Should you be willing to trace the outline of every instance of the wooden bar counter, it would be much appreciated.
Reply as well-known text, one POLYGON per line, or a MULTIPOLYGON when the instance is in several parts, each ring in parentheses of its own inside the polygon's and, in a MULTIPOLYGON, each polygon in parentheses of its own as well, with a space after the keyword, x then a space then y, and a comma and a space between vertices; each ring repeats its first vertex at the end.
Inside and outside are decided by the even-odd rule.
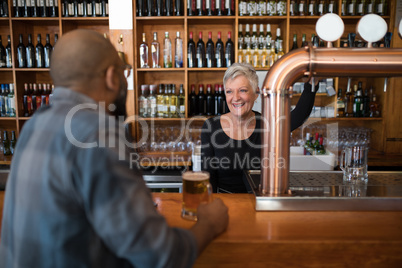
MULTIPOLYGON (((338 267, 402 267, 402 212, 354 212, 350 211, 340 212, 255 212, 255 195, 245 194, 215 194, 214 197, 220 197, 229 208, 229 215, 230 219, 227 231, 210 244, 198 259, 194 267, 338 267)), ((181 205, 181 194, 171 193, 154 193, 154 199, 158 206, 158 211, 166 217, 169 225, 186 228, 190 228, 193 223, 180 217, 181 205)))
MULTIPOLYGON (((220 197, 229 208, 230 221, 227 231, 211 243, 197 260, 194 267, 336 267, 402 267, 402 212, 277 212, 256 212, 254 208, 254 196, 247 194, 215 194, 214 197, 220 197)), ((181 194, 175 193, 153 193, 154 199, 158 206, 158 211, 165 216, 169 225, 178 227, 189 228, 195 223, 180 218, 181 204, 181 194)), ((0 215, 2 215, 4 191, 0 191, 0 215)))

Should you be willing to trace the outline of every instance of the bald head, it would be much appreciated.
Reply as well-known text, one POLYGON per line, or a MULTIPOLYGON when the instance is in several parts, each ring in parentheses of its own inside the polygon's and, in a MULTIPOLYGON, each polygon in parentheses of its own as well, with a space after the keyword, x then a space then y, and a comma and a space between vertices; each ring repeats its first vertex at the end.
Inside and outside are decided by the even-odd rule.
POLYGON ((121 62, 117 52, 113 45, 99 33, 89 30, 79 29, 67 33, 62 36, 56 44, 51 57, 50 74, 56 87, 61 86, 79 90, 79 88, 88 87, 90 82, 95 79, 102 76, 108 67, 112 65, 121 64, 121 62))

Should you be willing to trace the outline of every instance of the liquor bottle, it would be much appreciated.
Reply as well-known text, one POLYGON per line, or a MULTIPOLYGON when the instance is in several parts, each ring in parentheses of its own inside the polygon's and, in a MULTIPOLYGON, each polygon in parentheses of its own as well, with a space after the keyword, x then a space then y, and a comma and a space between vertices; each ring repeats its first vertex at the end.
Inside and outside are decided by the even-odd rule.
POLYGON ((355 16, 356 14, 356 0, 349 0, 348 6, 348 10, 347 14, 351 16, 355 16))
POLYGON ((148 100, 146 96, 146 91, 148 90, 149 86, 147 85, 141 85, 141 94, 139 98, 139 116, 142 117, 148 117, 148 113, 147 115, 148 109, 148 100))
POLYGON ((268 59, 269 65, 269 67, 273 67, 271 66, 275 63, 277 56, 275 51, 275 47, 274 42, 273 40, 269 46, 270 46, 270 51, 268 59))
POLYGON ((215 104, 214 97, 212 93, 212 88, 211 84, 207 84, 207 91, 205 96, 206 102, 206 115, 210 116, 215 114, 215 104))
POLYGON ((205 44, 202 39, 202 33, 200 30, 199 35, 199 39, 197 43, 196 53, 197 65, 198 68, 202 68, 206 66, 205 59, 205 44))
POLYGON ((235 61, 234 44, 232 40, 231 39, 231 33, 229 30, 228 35, 228 39, 225 45, 225 67, 230 67, 235 61))
POLYGON ((257 25, 255 24, 253 24, 253 28, 252 28, 253 30, 251 38, 251 48, 253 51, 251 52, 254 52, 254 50, 258 50, 258 40, 257 29, 257 25))
POLYGON ((212 40, 212 32, 208 32, 208 40, 206 44, 206 67, 210 68, 215 67, 215 57, 214 48, 214 44, 212 40))
POLYGON ((276 60, 279 60, 284 54, 283 48, 282 46, 282 42, 279 43, 279 48, 276 56, 276 60))
POLYGON ((243 49, 244 39, 243 32, 243 28, 242 26, 244 25, 240 24, 239 23, 238 34, 238 46, 239 50, 243 49))
POLYGON ((366 4, 366 0, 359 0, 357 4, 357 15, 362 16, 366 14, 367 10, 366 4))
POLYGON ((269 65, 269 51, 267 50, 267 46, 263 46, 265 47, 263 48, 260 56, 260 63, 262 68, 268 67, 269 65))
POLYGON ((189 38, 187 51, 188 55, 188 68, 193 68, 197 66, 197 63, 195 43, 193 40, 193 32, 190 32, 189 34, 189 38))
POLYGON ((303 146, 304 148, 304 155, 312 155, 312 147, 310 139, 310 133, 306 133, 306 138, 303 146))
POLYGON ((259 34, 258 41, 258 49, 260 53, 261 53, 263 49, 266 45, 266 37, 264 33, 264 25, 262 24, 260 24, 259 34))
POLYGON ((165 86, 165 90, 163 98, 163 116, 164 118, 168 118, 170 114, 170 104, 171 90, 171 86, 170 84, 166 84, 165 86))
MULTIPOLYGON (((62 0, 61 3, 61 13, 63 17, 68 17, 69 15, 69 0, 62 0)), ((37 6, 36 11, 37 12, 35 17, 39 16, 39 11, 37 6)))
POLYGON ((244 63, 244 55, 242 47, 241 48, 239 44, 238 53, 237 62, 240 63, 244 63))
POLYGON ((316 154, 319 155, 325 155, 326 153, 325 146, 324 148, 323 142, 323 138, 321 135, 319 138, 319 144, 316 150, 316 154))
POLYGON ((6 67, 6 54, 4 46, 2 44, 2 39, 0 34, 0 68, 2 68, 6 67))
POLYGON ((153 40, 151 44, 151 50, 152 64, 152 68, 160 68, 159 62, 160 54, 160 45, 157 39, 157 32, 154 32, 153 35, 153 40))
POLYGON ((142 43, 141 43, 139 48, 140 56, 140 68, 149 68, 148 61, 148 45, 146 42, 146 34, 144 33, 142 33, 142 43))
POLYGON ((248 44, 252 45, 251 44, 251 43, 250 25, 246 24, 245 35, 244 37, 243 52, 245 54, 248 44))
POLYGON ((150 0, 146 0, 146 16, 153 16, 154 14, 154 8, 153 4, 154 4, 153 2, 155 1, 150 0))
POLYGON ((336 15, 337 11, 337 5, 338 1, 334 0, 329 0, 328 7, 328 13, 335 13, 336 15))
POLYGON ((19 43, 17 47, 17 51, 18 67, 21 68, 25 68, 26 66, 26 48, 24 44, 23 43, 23 36, 21 33, 19 36, 19 43))
POLYGON ((307 12, 306 13, 307 5, 307 0, 300 0, 298 6, 299 17, 300 16, 305 16, 307 12))
MULTIPOLYGON (((34 68, 36 64, 35 59, 35 48, 32 43, 32 35, 30 34, 28 34, 28 43, 26 47, 26 51, 27 67, 30 68, 34 68)), ((0 49, 1 51, 1 47, 0 49)))
POLYGON ((22 16, 25 17, 31 17, 30 8, 30 0, 22 0, 24 1, 20 1, 20 3, 22 6, 22 16))
POLYGON ((254 49, 254 53, 253 51, 252 56, 251 62, 252 61, 251 63, 253 67, 257 68, 261 67, 260 56, 258 49, 254 49))
POLYGON ((172 48, 171 41, 169 37, 169 32, 165 32, 164 47, 164 58, 163 56, 164 62, 164 68, 172 68, 172 48))
POLYGON ((248 10, 249 16, 255 16, 257 14, 256 1, 254 0, 249 0, 248 3, 248 10))
POLYGON ((308 46, 308 42, 306 40, 306 34, 303 34, 302 37, 302 42, 301 47, 305 47, 308 46))
POLYGON ((351 90, 350 86, 348 86, 347 91, 345 95, 345 116, 348 117, 353 117, 353 105, 354 99, 353 94, 351 90))
POLYGON ((341 5, 341 15, 344 16, 348 15, 348 0, 342 0, 341 5))
POLYGON ((318 0, 317 11, 318 15, 321 16, 325 14, 326 13, 327 13, 326 7, 327 9, 326 0, 318 0))
POLYGON ((276 31, 275 47, 275 52, 278 53, 279 46, 282 45, 283 40, 281 36, 281 29, 279 28, 277 28, 276 31))
POLYGON ((356 97, 354 99, 353 109, 353 113, 354 117, 362 117, 362 109, 363 105, 362 100, 362 94, 361 90, 357 90, 356 97))
POLYGON ((252 64, 252 57, 251 44, 249 44, 251 43, 247 44, 246 53, 244 55, 244 62, 250 64, 252 64))
POLYGON ((277 14, 277 5, 276 0, 267 0, 267 15, 272 16, 276 16, 277 14))
POLYGON ((181 0, 176 0, 175 3, 175 11, 174 9, 175 16, 182 16, 183 14, 183 5, 181 0))
POLYGON ((44 59, 45 63, 44 67, 46 68, 50 68, 50 61, 51 53, 53 49, 50 43, 50 35, 48 34, 46 34, 46 43, 44 47, 44 59))
POLYGON ((271 28, 270 24, 267 24, 266 26, 267 30, 266 39, 266 44, 267 46, 271 44, 272 38, 271 28))
POLYGON ((267 8, 266 1, 264 0, 259 0, 258 3, 257 14, 260 16, 266 16, 267 14, 267 8))
POLYGON ((363 115, 361 116, 365 117, 369 117, 370 113, 370 99, 368 95, 368 91, 367 88, 364 92, 363 101, 363 115))
POLYGON ((249 14, 248 15, 248 10, 247 1, 245 0, 239 0, 239 15, 242 16, 248 16, 249 14))
POLYGON ((286 6, 287 4, 285 0, 278 0, 277 5, 277 15, 280 16, 286 16, 286 6))
POLYGON ((221 32, 218 32, 218 39, 216 43, 215 56, 215 62, 214 66, 219 67, 217 68, 225 67, 225 54, 224 45, 221 39, 221 32))
POLYGON ((294 34, 293 38, 293 42, 292 49, 293 50, 298 48, 297 41, 297 34, 294 34))
POLYGON ((175 67, 178 68, 182 68, 183 66, 183 40, 180 36, 180 32, 178 31, 177 30, 175 41, 175 67))
POLYGON ((172 88, 170 97, 169 102, 169 118, 177 118, 178 116, 178 108, 177 110, 178 104, 178 96, 176 92, 176 88, 175 84, 172 84, 172 88))
POLYGON ((162 118, 164 115, 164 85, 162 84, 160 84, 158 93, 156 97, 157 105, 157 117, 162 118))
POLYGON ((376 94, 373 94, 372 99, 370 102, 370 112, 369 116, 372 117, 380 117, 380 106, 377 100, 376 94))
POLYGON ((41 1, 37 1, 38 5, 38 15, 41 17, 48 17, 46 6, 46 4, 45 0, 41 1))
POLYGON ((181 118, 185 117, 185 95, 184 91, 183 84, 180 84, 178 99, 178 116, 181 118))
POLYGON ((38 34, 37 37, 37 44, 35 49, 36 67, 39 68, 44 68, 45 64, 44 55, 44 48, 41 42, 41 34, 38 34))
POLYGON ((24 85, 23 106, 23 111, 24 117, 29 117, 32 113, 32 98, 28 88, 28 84, 26 82, 24 85))
POLYGON ((368 0, 367 3, 368 1, 367 6, 367 13, 370 14, 375 13, 376 9, 376 0, 368 0))
POLYGON ((10 142, 8 137, 8 133, 7 130, 4 130, 3 133, 3 155, 6 156, 11 155, 10 142))
POLYGON ((290 4, 289 9, 290 16, 297 16, 299 14, 298 9, 297 0, 290 0, 290 4))
POLYGON ((94 3, 91 5, 95 6, 95 15, 96 17, 100 17, 102 15, 101 12, 101 4, 99 0, 93 1, 95 0, 91 1, 94 3))
POLYGON ((12 82, 9 86, 9 92, 7 98, 7 110, 6 112, 8 117, 14 117, 16 116, 15 109, 15 98, 14 89, 14 85, 12 82))
POLYGON ((388 1, 386 0, 379 0, 377 1, 376 10, 376 14, 382 16, 383 16, 387 15, 388 11, 388 1))
POLYGON ((342 96, 342 89, 339 88, 338 92, 337 105, 337 111, 336 116, 339 117, 344 117, 345 115, 345 104, 344 100, 342 96))
POLYGON ((225 98, 222 87, 218 85, 217 103, 217 105, 216 114, 219 115, 224 114, 225 106, 225 98))
POLYGON ((10 35, 7 36, 8 42, 8 43, 6 47, 5 46, 6 60, 6 67, 8 68, 12 68, 12 59, 11 44, 11 40, 10 35))
POLYGON ((154 84, 149 86, 149 95, 147 98, 148 109, 147 112, 148 117, 155 118, 157 114, 157 100, 155 96, 156 91, 157 89, 157 85, 154 84))
POLYGON ((308 15, 311 16, 316 16, 318 12, 317 11, 317 5, 316 0, 311 0, 309 1, 308 10, 308 15))
POLYGON ((173 16, 173 1, 171 0, 165 0, 165 15, 168 16, 173 16))
POLYGON ((196 14, 199 16, 201 16, 205 15, 203 8, 203 0, 196 0, 196 14))
POLYGON ((206 101, 204 92, 204 88, 202 84, 200 84, 199 87, 199 91, 197 97, 198 115, 205 115, 206 113, 206 101))
POLYGON ((15 150, 17 140, 16 137, 14 129, 11 133, 11 137, 10 146, 11 155, 13 155, 15 150))
POLYGON ((0 115, 1 117, 5 117, 6 115, 6 99, 5 88, 5 84, 1 84, 0 101, 0 115))
POLYGON ((198 114, 198 99, 196 94, 195 93, 195 86, 193 83, 191 86, 191 91, 189 95, 189 116, 194 116, 198 114))
MULTIPOLYGON (((80 0, 78 1, 77 10, 77 16, 80 17, 84 17, 84 4, 82 0, 80 0)), ((86 6, 85 9, 86 11, 86 6)))

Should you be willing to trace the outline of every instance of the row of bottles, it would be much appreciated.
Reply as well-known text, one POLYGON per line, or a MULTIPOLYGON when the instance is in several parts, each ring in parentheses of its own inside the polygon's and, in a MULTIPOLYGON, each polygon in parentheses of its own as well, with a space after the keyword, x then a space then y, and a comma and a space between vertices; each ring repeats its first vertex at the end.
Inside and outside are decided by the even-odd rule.
MULTIPOLYGON (((61 9, 63 17, 109 17, 109 7, 108 0, 62 0, 62 9, 61 9)), ((53 0, 56 1, 58 0, 53 0)))
POLYGON ((200 30, 199 34, 199 38, 196 45, 193 39, 193 32, 189 32, 189 38, 187 50, 188 56, 188 67, 191 68, 197 67, 200 68, 211 68, 215 67, 219 68, 224 67, 229 67, 233 64, 235 59, 234 44, 231 38, 231 32, 228 32, 227 40, 225 46, 221 38, 221 32, 218 31, 216 45, 212 40, 212 32, 208 32, 208 40, 205 45, 203 38, 203 34, 200 30))
POLYGON ((297 0, 292 0, 290 1, 289 12, 290 16, 315 16, 319 15, 319 16, 323 15, 327 13, 337 13, 337 10, 338 0, 313 0, 307 1, 308 0, 303 0, 295 1, 297 0))
POLYGON ((26 83, 24 84, 23 107, 23 117, 27 117, 31 116, 34 112, 42 106, 50 104, 53 92, 54 86, 49 83, 26 83))
POLYGON ((286 0, 239 0, 239 15, 242 16, 286 16, 286 10, 287 4, 286 0))
POLYGON ((337 117, 380 117, 381 115, 380 106, 376 95, 373 91, 373 86, 368 91, 367 87, 363 92, 362 82, 358 82, 358 85, 354 85, 352 93, 351 87, 349 85, 344 97, 342 94, 342 90, 340 87, 338 91, 337 106, 337 117))
POLYGON ((44 0, 39 1, 31 0, 13 0, 13 16, 16 17, 57 17, 59 8, 58 7, 58 0, 48 0, 44 1, 44 0))
POLYGON ((306 138, 303 145, 304 147, 304 155, 323 155, 327 153, 323 144, 323 136, 317 132, 316 132, 314 137, 312 137, 311 138, 310 133, 306 133, 306 138))
POLYGON ((177 118, 185 116, 185 95, 184 91, 183 84, 180 84, 178 91, 175 84, 159 84, 159 90, 158 85, 152 84, 154 85, 141 85, 141 94, 139 98, 139 116, 147 118, 153 118, 157 117, 162 118, 177 118))
POLYGON ((35 47, 32 42, 32 35, 28 33, 28 42, 26 46, 24 44, 23 36, 21 33, 19 36, 19 43, 17 47, 17 67, 22 68, 50 68, 50 57, 54 46, 58 39, 58 34, 54 34, 54 42, 52 47, 50 40, 50 34, 46 34, 46 42, 44 47, 41 40, 41 34, 37 34, 37 43, 35 47))
POLYGON ((173 0, 137 0, 136 9, 136 15, 140 17, 143 16, 184 16, 184 1, 186 1, 187 15, 190 16, 230 16, 234 15, 234 6, 235 0, 173 0))
POLYGON ((0 140, 0 149, 1 153, 5 156, 10 156, 14 154, 14 152, 16 145, 17 141, 15 131, 11 131, 11 139, 9 139, 9 135, 7 130, 3 130, 1 142, 0 140))
POLYGON ((382 16, 388 15, 388 0, 342 0, 341 7, 341 15, 344 16, 362 16, 366 14, 376 14, 382 16))
POLYGON ((212 90, 212 85, 207 83, 206 87, 206 91, 204 93, 204 85, 199 83, 198 88, 198 93, 196 93, 194 84, 192 84, 188 100, 189 102, 188 106, 189 108, 189 116, 206 115, 208 116, 219 115, 229 112, 222 84, 215 84, 214 93, 212 90))
POLYGON ((173 68, 171 67, 179 68, 183 67, 183 40, 180 36, 180 32, 176 32, 176 36, 174 44, 174 63, 173 60, 172 47, 172 43, 169 36, 169 32, 165 32, 165 37, 163 41, 163 60, 162 67, 159 61, 160 59, 160 46, 159 42, 157 38, 157 32, 153 32, 153 40, 151 43, 151 49, 150 51, 146 39, 146 35, 144 32, 142 35, 142 42, 139 47, 140 61, 140 68, 173 68), (152 62, 149 61, 149 51, 151 54, 151 58, 152 62))
POLYGON ((0 116, 3 117, 14 117, 16 116, 15 109, 16 105, 15 104, 15 100, 14 85, 15 84, 11 83, 10 84, 6 83, 7 84, 1 84, 0 101, 0 116))
POLYGON ((293 41, 292 45, 291 50, 296 49, 300 47, 303 47, 311 45, 315 47, 324 47, 325 45, 323 40, 319 39, 319 38, 316 34, 312 33, 311 36, 310 42, 307 41, 307 36, 303 32, 301 42, 299 47, 298 42, 297 34, 294 34, 293 37, 293 41))

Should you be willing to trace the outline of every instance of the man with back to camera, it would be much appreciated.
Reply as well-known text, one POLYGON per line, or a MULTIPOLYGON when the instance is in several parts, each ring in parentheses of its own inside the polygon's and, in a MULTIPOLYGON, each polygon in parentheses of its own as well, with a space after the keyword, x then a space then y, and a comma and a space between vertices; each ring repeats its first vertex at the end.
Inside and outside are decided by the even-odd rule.
POLYGON ((138 171, 129 169, 129 152, 115 144, 124 144, 124 129, 107 110, 124 110, 127 86, 124 71, 128 69, 121 60, 112 44, 99 33, 88 30, 75 30, 63 35, 58 42, 52 54, 50 74, 56 87, 51 105, 38 110, 30 120, 25 123, 17 144, 6 188, 0 244, 0 267, 190 267, 209 242, 226 229, 228 222, 227 208, 219 198, 210 203, 199 205, 198 220, 190 230, 169 227, 163 217, 155 209, 150 192, 138 171))

